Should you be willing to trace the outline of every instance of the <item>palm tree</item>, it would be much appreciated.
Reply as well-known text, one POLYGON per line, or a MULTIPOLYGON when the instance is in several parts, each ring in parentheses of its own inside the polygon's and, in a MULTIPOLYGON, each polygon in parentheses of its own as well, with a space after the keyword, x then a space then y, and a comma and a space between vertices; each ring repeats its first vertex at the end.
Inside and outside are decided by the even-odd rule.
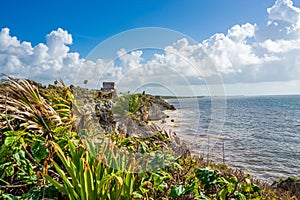
POLYGON ((83 82, 85 86, 85 89, 88 82, 88 80, 84 80, 84 82, 83 82))

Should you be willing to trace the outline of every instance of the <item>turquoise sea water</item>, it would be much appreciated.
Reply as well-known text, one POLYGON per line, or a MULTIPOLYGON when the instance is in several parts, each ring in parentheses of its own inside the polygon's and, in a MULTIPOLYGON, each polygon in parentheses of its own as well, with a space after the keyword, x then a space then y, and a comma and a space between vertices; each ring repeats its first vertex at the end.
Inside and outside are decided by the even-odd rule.
POLYGON ((224 157, 226 163, 233 167, 237 167, 247 172, 265 180, 272 181, 280 177, 295 176, 300 176, 300 95, 292 95, 290 96, 268 96, 246 97, 231 97, 226 99, 226 105, 219 108, 211 107, 212 103, 211 98, 189 99, 172 99, 168 101, 178 108, 173 115, 177 120, 178 127, 173 129, 186 141, 195 153, 210 159, 222 162, 224 157), (212 129, 210 125, 213 121, 211 113, 215 112, 221 116, 224 111, 226 112, 225 118, 217 119, 217 123, 223 124, 223 129, 212 129), (225 156, 222 155, 225 151, 225 156))

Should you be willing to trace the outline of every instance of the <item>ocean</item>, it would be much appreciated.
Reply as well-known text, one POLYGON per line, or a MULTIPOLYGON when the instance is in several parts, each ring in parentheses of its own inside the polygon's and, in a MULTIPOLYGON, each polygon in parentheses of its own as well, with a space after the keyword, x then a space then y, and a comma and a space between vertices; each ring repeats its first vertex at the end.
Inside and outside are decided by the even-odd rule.
POLYGON ((300 95, 292 95, 288 96, 227 97, 223 103, 221 99, 211 99, 210 97, 198 98, 189 98, 169 99, 168 101, 178 109, 171 113, 170 117, 176 119, 176 126, 172 127, 179 137, 192 149, 192 152, 209 160, 220 162, 224 162, 232 167, 240 169, 258 178, 271 182, 282 177, 300 177, 300 95), (222 102, 219 106, 218 104, 212 102, 222 102))

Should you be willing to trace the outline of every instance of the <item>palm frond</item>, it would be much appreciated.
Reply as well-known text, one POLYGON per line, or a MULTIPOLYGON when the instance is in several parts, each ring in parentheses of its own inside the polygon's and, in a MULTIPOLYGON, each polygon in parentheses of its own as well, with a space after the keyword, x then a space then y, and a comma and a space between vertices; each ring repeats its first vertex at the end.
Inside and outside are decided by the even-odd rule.
POLYGON ((51 132, 58 126, 63 125, 62 119, 58 113, 44 98, 40 93, 37 87, 26 80, 22 79, 16 79, 5 75, 7 78, 5 82, 5 87, 0 87, 0 113, 7 115, 14 129, 27 129, 33 131, 39 128, 39 132, 45 133, 46 132, 51 132))

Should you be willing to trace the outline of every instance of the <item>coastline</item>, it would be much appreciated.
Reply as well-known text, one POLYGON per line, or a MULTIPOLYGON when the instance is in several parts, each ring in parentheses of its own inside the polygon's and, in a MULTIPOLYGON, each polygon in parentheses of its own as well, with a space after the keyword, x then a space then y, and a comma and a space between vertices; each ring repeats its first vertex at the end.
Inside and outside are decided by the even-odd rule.
POLYGON ((270 182, 282 177, 293 177, 299 174, 299 161, 298 157, 300 140, 298 136, 299 130, 299 111, 298 113, 300 96, 291 96, 273 97, 249 97, 233 98, 227 99, 226 114, 222 131, 216 131, 209 129, 211 124, 211 100, 207 98, 194 100, 184 99, 179 102, 178 100, 167 100, 172 104, 176 106, 184 115, 179 118, 183 122, 179 122, 180 126, 181 138, 186 139, 192 143, 191 146, 199 152, 208 152, 208 146, 210 146, 210 157, 222 162, 222 143, 224 143, 225 155, 225 159, 226 163, 249 172, 261 178, 270 182), (195 105, 191 104, 195 101, 195 105))
POLYGON ((202 158, 193 156, 185 144, 181 132, 182 115, 182 110, 172 111, 175 107, 161 98, 143 94, 132 94, 114 98, 102 97, 98 95, 85 93, 79 88, 82 99, 73 105, 73 87, 71 91, 65 86, 41 86, 37 83, 8 77, 6 84, 1 87, 3 94, 12 94, 7 96, 1 95, 2 111, 9 114, 7 118, 1 118, 0 131, 5 140, 1 146, 1 155, 4 168, 0 170, 1 174, 5 176, 0 185, 0 198, 5 193, 15 196, 31 195, 32 189, 40 194, 45 192, 48 188, 48 182, 52 184, 59 195, 67 195, 79 192, 78 195, 92 194, 91 188, 96 186, 105 200, 108 195, 116 197, 123 193, 122 199, 131 199, 135 195, 139 195, 134 199, 140 199, 145 196, 154 199, 167 199, 171 198, 192 199, 199 197, 207 199, 220 197, 220 190, 224 199, 237 197, 250 198, 276 196, 280 197, 285 195, 270 187, 242 172, 215 162, 207 162, 202 158), (94 144, 87 142, 87 138, 95 139, 99 137, 108 142, 99 150, 94 144), (162 150, 171 156, 172 164, 161 168, 161 164, 166 164, 170 163, 167 157, 154 153, 162 150), (15 166, 28 170, 29 163, 32 170, 20 178, 15 166), (8 118, 15 120, 15 115, 9 115, 16 112, 20 121, 7 121, 8 118), (70 187, 68 191, 60 191, 66 184, 70 187), (32 121, 32 116, 38 116, 40 120, 32 121), (85 187, 84 194, 80 186, 88 183, 85 187), (112 177, 115 181, 107 181, 106 177, 112 177), (34 180, 28 179, 32 175, 38 178, 34 180), (136 159, 131 160, 133 154, 137 155, 136 159), (146 155, 146 159, 141 159, 140 155, 146 155), (19 185, 20 181, 24 181, 25 185, 19 185), (97 133, 103 135, 94 135, 93 130, 97 133), (32 108, 32 110, 24 110, 24 108, 32 108), (120 148, 125 155, 119 153, 120 148), (27 162, 20 162, 21 158, 27 162), (120 187, 120 183, 127 187, 120 187), (29 99, 28 103, 22 100, 29 99), (153 186, 153 191, 148 189, 153 186), (24 136, 24 140, 18 139, 24 136), (100 191, 107 191, 107 194, 100 191), (44 164, 45 168, 40 168, 44 164), (14 149, 17 145, 18 149, 14 149))
MULTIPOLYGON (((232 165, 230 160, 226 156, 226 149, 225 152, 220 152, 220 156, 215 154, 217 153, 209 151, 209 146, 207 138, 208 134, 200 134, 199 136, 193 135, 188 135, 184 133, 184 130, 181 130, 181 121, 180 119, 184 116, 181 116, 180 111, 176 110, 166 110, 162 112, 168 117, 160 120, 150 121, 154 124, 160 129, 165 131, 169 133, 172 132, 176 134, 182 144, 184 144, 188 149, 190 153, 193 158, 201 158, 205 160, 209 163, 209 162, 213 162, 225 164, 233 168, 244 171, 246 173, 250 173, 254 178, 262 180, 271 184, 274 182, 260 176, 258 173, 252 173, 248 171, 245 167, 241 166, 236 166, 232 165), (206 139, 201 140, 197 140, 196 136, 197 137, 202 137, 206 139), (164 123, 161 122, 164 121, 164 123)), ((224 136, 212 136, 210 143, 214 140, 224 140, 224 136)))
POLYGON ((181 120, 182 114, 179 110, 175 109, 177 110, 165 110, 161 112, 163 112, 165 117, 162 118, 158 120, 153 120, 149 121, 150 125, 152 124, 158 128, 158 130, 165 132, 169 135, 170 138, 172 138, 172 135, 175 135, 177 139, 177 142, 185 146, 188 150, 191 156, 195 158, 204 158, 205 153, 197 151, 195 148, 197 148, 197 145, 193 144, 193 142, 191 142, 195 140, 195 135, 185 135, 181 129, 181 120))
MULTIPOLYGON (((294 195, 299 196, 300 188, 300 179, 296 177, 282 177, 272 181, 267 179, 263 177, 258 173, 249 172, 244 166, 235 166, 230 163, 230 160, 214 159, 214 157, 204 156, 209 154, 206 152, 200 152, 194 149, 196 145, 191 142, 195 140, 195 135, 192 136, 184 135, 184 133, 180 132, 180 122, 181 124, 179 112, 178 110, 164 110, 163 112, 167 117, 161 120, 152 121, 156 126, 165 131, 170 133, 174 133, 179 139, 180 143, 186 147, 190 154, 191 158, 197 159, 201 159, 211 164, 215 165, 226 165, 230 169, 236 171, 243 174, 247 174, 251 175, 251 178, 259 183, 268 187, 283 189, 283 191, 288 192, 294 195)), ((222 153, 225 154, 225 152, 222 153)))

